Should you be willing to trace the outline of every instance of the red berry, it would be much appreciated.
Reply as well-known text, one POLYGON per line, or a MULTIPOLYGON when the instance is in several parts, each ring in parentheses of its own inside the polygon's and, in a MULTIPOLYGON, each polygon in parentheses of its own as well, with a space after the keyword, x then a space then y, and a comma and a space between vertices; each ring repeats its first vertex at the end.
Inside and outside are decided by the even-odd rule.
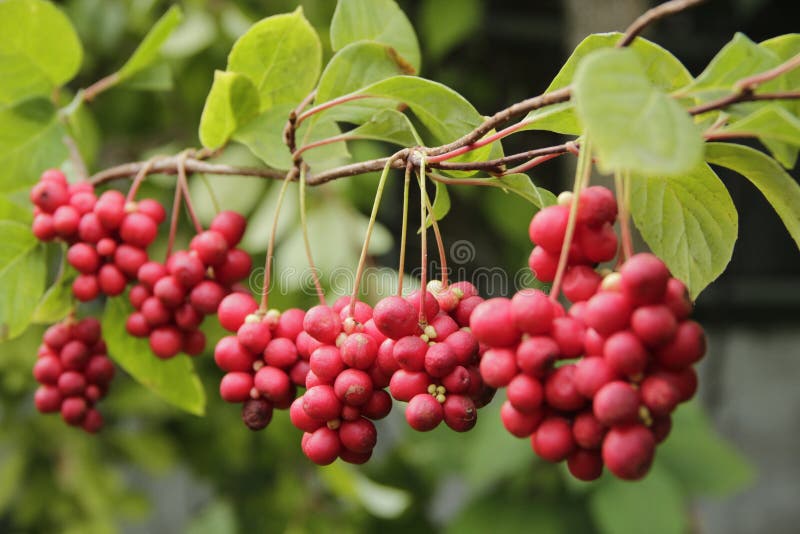
POLYGON ((172 317, 170 310, 165 306, 161 300, 156 297, 148 297, 142 304, 140 311, 150 326, 158 326, 167 324, 172 317))
POLYGON ((252 374, 244 372, 230 372, 224 375, 220 383, 220 396, 224 401, 234 403, 243 402, 249 399, 251 391, 254 386, 252 374))
POLYGON ((288 375, 280 369, 268 365, 260 368, 254 377, 254 384, 256 389, 267 399, 273 402, 277 402, 286 401, 292 390, 292 385, 288 375))
POLYGON ((290 420, 295 427, 306 432, 313 432, 325 424, 325 423, 312 418, 307 414, 303 408, 304 397, 299 397, 293 401, 289 409, 290 420))
POLYGON ((657 360, 660 365, 668 369, 677 371, 685 368, 697 362, 704 356, 706 349, 706 341, 704 332, 701 326, 697 323, 693 321, 684 321, 678 327, 673 339, 668 343, 657 350, 656 355, 657 360))
POLYGON ((428 326, 431 327, 425 330, 432 330, 436 334, 434 339, 436 342, 440 342, 444 341, 459 330, 459 326, 456 321, 444 312, 441 312, 432 319, 428 321, 428 326))
POLYGON ((303 325, 305 314, 304 310, 296 308, 292 308, 286 310, 281 313, 274 331, 274 336, 288 339, 292 341, 296 340, 298 336, 303 330, 303 325))
POLYGON ((287 369, 294 365, 298 358, 297 348, 293 342, 285 338, 276 338, 270 341, 263 352, 264 356, 264 361, 269 365, 280 368, 287 369))
POLYGON ((598 449, 600 448, 607 429, 590 411, 585 411, 578 414, 574 419, 572 429, 574 438, 577 445, 585 449, 598 449))
POLYGON ((586 404, 586 399, 578 391, 575 384, 576 365, 570 364, 558 368, 549 376, 545 382, 544 391, 546 400, 549 405, 557 409, 564 411, 573 411, 581 409, 586 404))
POLYGON ((672 427, 672 422, 669 416, 655 417, 650 428, 650 430, 653 434, 656 443, 662 443, 668 436, 672 427))
POLYGON ((245 425, 251 430, 256 431, 265 428, 271 421, 273 413, 273 405, 268 401, 264 399, 251 399, 244 401, 242 408, 242 419, 245 425))
POLYGON ((58 208, 67 204, 69 200, 69 194, 65 184, 54 180, 41 181, 34 186, 30 194, 30 201, 46 213, 54 213, 58 208))
POLYGON ((628 259, 620 269, 622 291, 629 300, 636 305, 657 304, 664 299, 670 275, 666 265, 657 256, 647 253, 639 253, 628 259))
POLYGON ((456 366, 458 362, 454 352, 446 343, 436 343, 427 348, 424 358, 424 367, 426 372, 431 376, 440 378, 445 376, 451 372, 456 366))
POLYGON ((155 261, 149 261, 140 266, 137 272, 137 279, 146 287, 151 290, 159 280, 168 275, 167 267, 155 261))
POLYGON ((252 259, 248 253, 240 249, 232 249, 227 252, 225 261, 214 268, 214 278, 220 283, 226 286, 231 286, 235 283, 246 278, 250 273, 252 265, 252 259))
POLYGON ((346 337, 340 348, 342 359, 348 366, 359 369, 369 369, 373 364, 377 356, 378 346, 375 340, 370 336, 364 333, 356 332, 346 337))
POLYGON ((190 249, 195 252, 203 263, 208 266, 218 266, 225 262, 228 249, 228 245, 223 235, 218 232, 212 230, 208 230, 197 235, 190 241, 190 249))
POLYGON ((248 372, 252 370, 253 363, 256 359, 255 355, 247 350, 240 342, 237 336, 226 336, 221 338, 215 347, 214 354, 214 360, 218 367, 224 371, 229 372, 248 372))
POLYGON ((535 453, 543 459, 550 462, 559 462, 567 458, 575 449, 575 444, 571 431, 570 424, 566 419, 559 417, 552 416, 544 419, 539 425, 535 433, 531 438, 532 447, 535 453))
POLYGON ((216 215, 210 225, 210 230, 216 231, 223 235, 226 240, 228 247, 233 248, 239 243, 245 231, 246 225, 246 219, 238 213, 233 211, 223 211, 216 215))
POLYGON ((127 284, 127 280, 123 273, 113 264, 105 264, 100 269, 97 276, 98 285, 101 291, 107 295, 114 296, 121 294, 124 290, 127 284))
POLYGON ((596 330, 599 335, 606 337, 616 332, 627 328, 632 310, 629 302, 621 293, 613 292, 601 291, 588 300, 583 315, 587 326, 596 330))
POLYGON ((361 411, 364 416, 371 419, 376 420, 384 418, 390 413, 392 406, 391 396, 385 390, 374 390, 366 404, 361 407, 361 411))
POLYGON ((74 426, 80 425, 85 418, 88 407, 86 401, 81 397, 69 397, 64 399, 61 405, 61 414, 64 421, 68 424, 74 426))
POLYGON ((568 358, 572 358, 580 356, 584 351, 584 343, 585 327, 583 322, 572 317, 560 317, 553 320, 552 327, 552 337, 558 344, 561 357, 568 358))
POLYGON ((409 371, 422 371, 425 366, 425 356, 428 349, 428 344, 419 337, 411 335, 403 337, 394 342, 392 352, 394 359, 399 367, 409 371))
POLYGON ((157 225, 163 222, 166 218, 166 212, 163 206, 158 202, 152 199, 143 199, 137 202, 136 210, 140 213, 148 216, 157 225))
MULTIPOLYGON (((429 321, 437 315, 439 311, 439 307, 438 302, 435 297, 431 292, 427 291, 426 290, 424 303, 425 319, 429 321)), ((406 297, 405 298, 413 307, 418 317, 419 316, 420 308, 420 302, 422 299, 421 290, 415 290, 406 297)))
POLYGON ((97 277, 93 275, 80 274, 73 282, 72 287, 73 294, 79 301, 86 302, 96 299, 99 294, 100 290, 97 277))
POLYGON ((606 341, 603 350, 603 358, 616 373, 634 380, 640 380, 648 364, 649 355, 646 349, 637 336, 626 330, 611 335, 606 341))
POLYGON ((84 376, 82 373, 75 371, 64 371, 59 377, 57 383, 59 391, 66 397, 73 396, 78 396, 82 394, 86 386, 86 381, 84 376))
POLYGON ((174 310, 173 319, 177 327, 186 332, 195 331, 202 322, 204 317, 189 303, 183 303, 174 310))
POLYGON ((50 181, 58 183, 67 186, 67 179, 63 172, 58 169, 53 168, 45 170, 40 177, 40 181, 50 181))
POLYGON ((479 344, 471 332, 460 330, 448 336, 444 342, 453 352, 457 362, 460 365, 469 365, 477 362, 479 348, 479 344))
POLYGON ((36 238, 42 241, 49 241, 55 238, 56 234, 51 214, 41 213, 35 216, 32 225, 32 231, 36 238))
POLYGON ((647 377, 641 384, 640 391, 642 402, 648 409, 653 416, 664 416, 668 415, 673 411, 680 401, 681 394, 677 387, 668 379, 664 377, 656 376, 647 377))
POLYGON ((157 225, 155 221, 146 215, 141 213, 130 213, 125 216, 121 223, 119 231, 123 241, 131 245, 141 248, 146 248, 154 241, 157 234, 157 225))
POLYGON ((205 334, 199 330, 194 330, 190 331, 183 332, 182 346, 181 350, 190 356, 196 356, 201 354, 205 351, 206 339, 205 334))
POLYGON ((408 402, 418 394, 427 393, 427 389, 430 382, 430 378, 425 372, 416 372, 400 369, 393 374, 390 381, 389 388, 392 397, 397 400, 401 401, 408 402))
POLYGON ((151 327, 144 315, 139 312, 135 312, 126 318, 126 331, 131 335, 135 337, 148 337, 151 331, 151 327))
POLYGON ((87 345, 93 345, 100 341, 101 335, 101 326, 99 321, 95 318, 91 317, 87 317, 78 322, 74 327, 73 333, 75 338, 83 342, 87 345))
POLYGON ((74 370, 81 370, 85 367, 90 355, 88 347, 81 341, 77 340, 73 340, 64 345, 64 346, 61 350, 60 356, 61 362, 65 369, 74 370))
POLYGON ((590 399, 594 397, 598 390, 606 384, 618 378, 617 374, 607 361, 600 357, 593 356, 586 357, 577 362, 574 377, 574 382, 576 390, 582 395, 590 399))
POLYGON ((559 254, 562 247, 569 217, 569 207, 562 205, 553 205, 540 210, 532 219, 529 228, 529 237, 534 244, 542 247, 553 254, 559 254))
POLYGON ((105 385, 111 382, 115 373, 114 365, 108 357, 101 355, 96 355, 91 358, 85 368, 84 374, 88 382, 92 384, 96 384, 105 385))
POLYGON ((375 446, 377 442, 377 431, 373 423, 365 418, 361 417, 353 421, 344 421, 339 428, 339 438, 343 446, 351 451, 364 454, 370 452, 375 446))
POLYGON ((535 413, 539 411, 544 397, 544 391, 540 382, 536 379, 524 374, 519 374, 511 380, 508 385, 507 392, 508 400, 515 409, 523 413, 535 413))
POLYGON ((385 298, 378 302, 374 309, 373 319, 377 328, 385 335, 390 338, 395 339, 414 334, 418 325, 418 317, 413 306, 401 297, 397 296, 391 296, 385 298))
POLYGON ((53 214, 53 226, 58 236, 65 238, 71 238, 77 233, 80 220, 80 215, 74 207, 67 205, 57 208, 53 214))
POLYGON ((631 317, 631 326, 637 337, 643 341, 648 347, 657 347, 666 343, 672 339, 677 329, 677 321, 669 308, 663 305, 651 305, 639 307, 635 310, 631 317))
MULTIPOLYGON (((272 337, 268 323, 260 320, 253 322, 246 321, 238 329, 236 335, 241 345, 254 354, 262 353, 270 342, 272 337)), ((280 367, 284 367, 284 365, 276 365, 267 361, 268 364, 280 367)), ((296 350, 294 357, 288 364, 289 366, 296 358, 296 350)))
POLYGON ((575 243, 585 258, 592 263, 600 263, 612 260, 617 253, 618 243, 618 238, 611 224, 606 223, 598 227, 580 226, 576 229, 575 238, 575 243))
POLYGON ((125 209, 125 197, 119 192, 115 190, 110 190, 103 193, 98 199, 94 208, 94 212, 98 217, 104 227, 110 230, 113 230, 118 228, 126 216, 125 209))
POLYGON ((58 383, 58 380, 62 372, 62 366, 60 361, 56 356, 48 355, 38 359, 34 365, 33 370, 33 377, 41 384, 54 385, 58 383))
POLYGON ((511 311, 511 300, 504 298, 492 298, 478 305, 473 311, 470 320, 470 327, 477 340, 493 347, 506 347, 511 346, 518 342, 521 334, 514 324, 511 311))
POLYGON ((59 411, 61 407, 63 397, 57 387, 48 385, 42 385, 37 388, 34 397, 34 402, 37 410, 42 413, 51 413, 59 411))
POLYGON ((684 284, 679 280, 675 278, 670 278, 667 284, 667 289, 664 298, 664 304, 667 306, 678 321, 682 321, 686 319, 690 316, 693 306, 690 296, 684 284))
POLYGON ((335 344, 337 336, 341 331, 341 320, 339 316, 331 307, 323 305, 319 305, 309 309, 304 318, 303 322, 304 330, 310 335, 321 342, 329 344, 335 344))
POLYGON ((602 450, 602 457, 605 464, 612 473, 623 480, 637 480, 643 477, 649 469, 653 461, 655 449, 655 440, 652 433, 645 427, 637 424, 628 426, 612 428, 604 440, 602 450))
POLYGON ((303 437, 301 447, 305 455, 314 463, 320 465, 330 465, 338 456, 341 449, 341 444, 339 438, 338 433, 326 427, 322 427, 311 433, 306 433, 303 437))
POLYGON ((203 280, 193 287, 189 295, 189 300, 194 308, 200 312, 207 315, 215 314, 221 302, 227 293, 217 282, 210 280, 203 280))
POLYGON ((444 417, 444 413, 442 405, 430 394, 426 392, 415 395, 409 402, 405 412, 405 416, 408 423, 412 428, 420 432, 429 431, 433 429, 441 423, 444 417))
POLYGON ((232 332, 236 332, 240 326, 244 323, 246 316, 256 311, 258 305, 250 295, 236 292, 225 297, 220 303, 217 312, 220 324, 227 330, 232 332))
POLYGON ((530 436, 538 427, 543 417, 543 413, 540 411, 533 412, 528 414, 521 412, 512 406, 511 402, 507 401, 502 404, 500 414, 502 423, 507 431, 518 438, 522 438, 530 436))
POLYGON ((584 481, 594 481, 602 475, 603 467, 603 461, 599 452, 582 449, 578 449, 567 458, 567 465, 570 472, 575 478, 584 481))
POLYGON ((560 354, 560 350, 558 345, 552 338, 545 336, 535 336, 524 340, 519 345, 516 352, 516 362, 520 369, 525 373, 532 376, 543 377, 547 371, 558 358, 560 354))
POLYGON ((104 423, 103 417, 99 411, 93 408, 88 409, 81 425, 83 429, 87 432, 91 434, 97 433, 102 427, 104 423))
POLYGON ((495 349, 493 348, 485 352, 480 362, 480 373, 484 382, 490 386, 496 388, 507 386, 517 373, 516 358, 515 354, 512 350, 503 348, 495 349))
POLYGON ((637 422, 639 415, 640 397, 638 392, 628 383, 621 381, 613 381, 602 387, 595 396, 593 402, 593 412, 596 418, 604 425, 613 426, 637 422))
POLYGON ((564 276, 562 284, 562 290, 564 294, 571 302, 575 303, 585 301, 592 297, 597 291, 602 281, 602 276, 589 266, 581 265, 578 265, 568 268, 564 276))
POLYGON ((303 396, 303 408, 308 415, 313 418, 320 421, 326 422, 337 418, 341 411, 342 405, 336 395, 333 387, 328 385, 318 385, 308 389, 303 396))
POLYGON ((697 391, 698 383, 698 379, 696 371, 692 367, 688 367, 682 370, 673 372, 667 371, 660 371, 651 375, 665 378, 679 391, 679 402, 685 402, 691 399, 697 391))
POLYGON ((167 276, 157 281, 153 288, 153 295, 157 298, 168 308, 174 308, 183 303, 185 296, 185 290, 174 276, 167 276))
POLYGON ((180 331, 176 328, 172 326, 161 326, 154 329, 149 336, 149 344, 151 349, 156 356, 163 359, 171 358, 181 352, 183 339, 180 331))
POLYGON ((56 323, 48 328, 43 335, 43 341, 49 348, 58 350, 71 340, 73 336, 71 329, 66 323, 56 323))
POLYGON ((444 422, 453 430, 457 432, 465 432, 471 430, 475 425, 477 421, 477 409, 473 400, 466 396, 457 394, 448 394, 445 401, 442 406, 443 410, 444 422))
POLYGON ((600 186, 590 186, 583 190, 580 194, 578 206, 577 219, 577 223, 592 226, 599 226, 606 222, 612 223, 616 220, 617 214, 617 204, 612 191, 607 188, 600 186))
POLYGON ((542 282, 551 282, 555 279, 559 258, 558 254, 548 252, 543 248, 538 246, 533 248, 528 261, 529 267, 536 279, 542 282))
POLYGON ((115 248, 114 257, 114 264, 130 279, 135 279, 141 266, 148 261, 147 253, 142 249, 126 244, 122 244, 115 248))
POLYGON ((554 314, 553 307, 547 295, 542 291, 535 289, 523 289, 515 294, 511 301, 511 318, 514 324, 520 331, 532 335, 540 335, 549 333, 554 314))
POLYGON ((344 403, 350 406, 360 406, 366 404, 369 400, 373 393, 373 384, 371 378, 366 372, 356 369, 346 369, 339 374, 336 378, 333 387, 338 398, 344 403))
POLYGON ((345 364, 342 360, 340 350, 336 347, 332 345, 323 345, 314 351, 311 355, 309 362, 311 370, 321 379, 327 382, 331 382, 345 369, 345 364))
POLYGON ((78 191, 70 197, 69 204, 72 206, 82 215, 92 212, 94 206, 96 202, 96 197, 92 192, 86 191, 78 191))
POLYGON ((166 267, 169 273, 173 275, 181 285, 188 289, 192 288, 198 284, 204 279, 206 268, 198 257, 185 251, 178 251, 167 260, 166 267))
POLYGON ((81 218, 78 227, 78 235, 81 240, 88 243, 98 243, 98 253, 104 256, 108 256, 113 254, 113 249, 109 252, 107 243, 102 251, 99 246, 101 241, 107 240, 116 247, 116 241, 108 237, 108 231, 96 213, 86 213, 81 218))
POLYGON ((461 327, 468 327, 469 325, 471 316, 475 308, 485 300, 478 296, 471 296, 461 300, 458 305, 453 316, 457 323, 461 327))

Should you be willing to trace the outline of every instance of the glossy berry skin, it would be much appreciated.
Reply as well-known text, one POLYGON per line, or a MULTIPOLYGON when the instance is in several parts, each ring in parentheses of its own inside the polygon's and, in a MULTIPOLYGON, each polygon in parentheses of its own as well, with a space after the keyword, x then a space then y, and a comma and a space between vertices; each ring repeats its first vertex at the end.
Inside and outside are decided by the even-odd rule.
POLYGON ((516 353, 516 361, 520 369, 527 374, 538 377, 543 377, 560 355, 560 350, 558 345, 551 337, 543 336, 535 336, 522 341, 517 348, 516 353))
POLYGON ((224 375, 220 383, 220 397, 227 402, 236 403, 243 402, 250 398, 250 392, 254 386, 252 374, 243 372, 230 372, 224 375))
POLYGON ((704 356, 706 349, 705 333, 699 324, 693 321, 684 321, 678 327, 672 340, 657 350, 656 357, 659 364, 667 369, 678 371, 684 369, 700 360, 704 356))
POLYGON ((250 272, 252 265, 252 260, 249 254, 240 249, 232 249, 227 252, 225 261, 220 265, 214 268, 214 275, 216 280, 222 284, 227 286, 231 286, 237 282, 246 278, 250 272))
POLYGON ((544 388, 545 399, 549 405, 557 409, 565 411, 573 411, 581 409, 585 405, 586 401, 584 396, 580 394, 576 388, 575 381, 576 366, 572 363, 558 368, 548 377, 545 383, 544 388))
POLYGON ((351 406, 361 406, 367 403, 373 394, 373 383, 370 377, 366 372, 356 369, 346 369, 339 374, 336 378, 333 385, 336 396, 345 404, 351 406))
POLYGON ((527 414, 515 409, 509 401, 505 401, 501 408, 500 415, 503 426, 510 433, 519 438, 529 437, 538 427, 543 418, 543 412, 539 411, 527 414))
POLYGON ((629 301, 621 293, 604 291, 598 293, 587 301, 583 316, 587 326, 596 330, 599 335, 606 337, 616 332, 627 328, 632 311, 629 301))
POLYGON ((512 320, 517 329, 530 335, 540 335, 549 333, 554 314, 553 308, 548 296, 544 292, 534 289, 523 289, 515 294, 511 301, 510 311, 512 320))
POLYGON ((346 368, 345 364, 341 357, 341 353, 339 349, 331 345, 324 345, 313 351, 309 360, 311 370, 321 379, 332 383, 338 375, 346 368))
POLYGON ((546 417, 539 425, 536 431, 531 438, 531 444, 534 451, 538 456, 547 461, 552 462, 559 462, 567 458, 575 449, 575 444, 571 431, 570 424, 566 419, 559 417, 546 417))
POLYGON ((665 295, 670 275, 666 265, 655 255, 648 253, 641 253, 633 256, 626 261, 620 269, 622 290, 629 301, 637 305, 657 304, 662 301, 665 295))
POLYGON ((652 433, 643 425, 636 424, 627 426, 613 428, 609 431, 604 440, 602 450, 602 457, 605 464, 612 473, 623 480, 637 480, 642 478, 648 471, 653 461, 655 449, 655 440, 652 433))
POLYGON ((58 412, 61 407, 63 397, 57 387, 46 385, 40 385, 37 389, 34 395, 34 402, 37 410, 42 413, 51 413, 58 412))
POLYGON ((442 378, 452 372, 458 363, 455 353, 446 343, 435 343, 429 347, 425 354, 424 361, 424 369, 432 377, 442 378))
POLYGON ((296 346, 293 342, 286 338, 276 338, 269 342, 269 343, 263 351, 264 361, 269 365, 284 369, 288 369, 297 361, 298 355, 296 346))
POLYGON ((420 371, 424 370, 426 353, 429 345, 418 336, 405 336, 396 341, 393 345, 392 354, 395 361, 400 368, 410 371, 420 371))
POLYGON ((154 354, 160 358, 165 359, 170 358, 176 355, 181 351, 183 338, 180 332, 177 328, 169 326, 163 326, 154 329, 149 336, 149 341, 150 347, 154 354))
POLYGON ((465 432, 471 430, 477 422, 477 408, 473 400, 467 396, 455 394, 448 394, 446 399, 442 406, 443 410, 443 418, 446 425, 453 430, 457 432, 465 432))
POLYGON ((69 199, 69 194, 65 184, 52 180, 44 180, 36 184, 31 191, 29 200, 45 213, 54 213, 58 207, 66 205, 69 199))
POLYGON ((239 213, 232 211, 222 211, 213 219, 210 226, 210 230, 218 232, 225 238, 229 248, 235 247, 240 241, 246 229, 246 219, 239 213))
POLYGON ((504 387, 508 385, 518 372, 516 364, 516 355, 512 350, 501 348, 486 350, 480 362, 480 374, 484 382, 488 385, 495 388, 504 387))
POLYGON ((75 269, 84 274, 93 274, 99 269, 100 258, 95 249, 91 245, 80 242, 71 246, 67 252, 67 260, 75 269))
POLYGON ((218 266, 225 262, 227 256, 228 244, 225 238, 221 233, 211 230, 207 230, 195 236, 190 243, 190 249, 197 253, 199 259, 207 266, 218 266))
POLYGON ((214 356, 215 362, 220 369, 227 372, 247 372, 251 371, 255 356, 242 345, 237 336, 225 336, 215 345, 214 356))
POLYGON ((343 446, 349 450, 358 453, 369 453, 375 446, 377 442, 377 432, 373 423, 365 418, 361 417, 353 421, 343 421, 339 429, 339 438, 343 446))
POLYGON ((514 324, 511 311, 511 300, 504 298, 496 298, 487 300, 480 304, 473 310, 470 320, 470 327, 474 336, 480 341, 494 347, 508 347, 513 345, 519 340, 521 333, 514 324))
POLYGON ((599 452, 582 449, 578 449, 567 458, 567 465, 570 472, 577 479, 588 482, 598 479, 602 475, 603 467, 603 461, 599 452))
POLYGON ((557 254, 548 252, 543 248, 538 246, 533 248, 528 261, 528 266, 536 278, 543 282, 552 282, 555 278, 559 259, 557 254))
POLYGON ((154 241, 157 234, 157 225, 155 221, 146 215, 141 213, 130 213, 123 220, 120 227, 120 237, 128 244, 142 248, 146 248, 154 241))
POLYGON ((529 236, 532 243, 542 247, 549 252, 554 254, 558 254, 562 247, 569 217, 569 207, 561 205, 553 205, 540 210, 532 219, 529 228, 529 236))
POLYGON ((266 365, 260 368, 256 373, 254 377, 254 387, 268 400, 274 403, 279 403, 286 401, 292 390, 292 385, 289 376, 283 371, 275 367, 266 365))
POLYGON ((311 433, 306 433, 303 437, 301 444, 302 449, 305 455, 314 463, 320 465, 329 465, 337 458, 341 449, 341 443, 339 439, 338 433, 326 427, 322 427, 311 433))
POLYGON ((242 293, 235 292, 225 297, 220 303, 217 312, 220 324, 227 330, 235 333, 244 322, 246 317, 256 311, 258 305, 254 299, 249 295, 242 293))
POLYGON ((617 374, 636 380, 641 378, 649 362, 649 355, 647 350, 637 336, 633 333, 627 330, 613 334, 606 340, 603 350, 603 358, 617 374))
POLYGON ((98 281, 96 276, 83 274, 78 276, 73 282, 72 287, 72 292, 75 297, 82 302, 87 302, 97 298, 100 292, 98 281))
POLYGON ((585 411, 580 413, 574 418, 572 429, 574 438, 577 445, 584 449, 600 449, 603 439, 607 431, 607 427, 600 422, 590 411, 585 411))
POLYGON ((68 397, 63 400, 60 411, 63 419, 67 424, 74 426, 80 425, 84 420, 88 408, 85 400, 81 397, 68 397))
POLYGON ((625 381, 613 381, 602 387, 594 397, 593 408, 594 415, 603 425, 610 426, 626 424, 637 422, 639 415, 640 398, 638 392, 625 381))
POLYGON ((377 356, 378 349, 378 345, 374 338, 366 333, 356 332, 346 337, 340 348, 342 360, 349 366, 354 368, 363 370, 368 369, 373 365, 377 356))
POLYGON ((633 331, 640 340, 649 347, 653 348, 661 346, 670 341, 677 331, 678 323, 669 308, 663 305, 650 305, 637 308, 633 313, 631 317, 631 327, 633 331))
POLYGON ((410 400, 405 412, 406 421, 414 429, 421 432, 430 431, 439 425, 442 421, 444 417, 444 411, 442 405, 431 395, 426 392, 416 395, 410 400))
POLYGON ((592 297, 597 292, 603 277, 590 267, 582 265, 571 266, 566 272, 562 284, 562 290, 565 296, 573 303, 585 301, 592 297))
POLYGON ((401 369, 393 374, 390 381, 389 388, 392 397, 397 400, 401 401, 408 402, 415 396, 423 393, 427 393, 427 389, 430 382, 430 378, 425 372, 414 372, 401 369))
POLYGON ((681 393, 676 386, 669 380, 663 377, 655 376, 649 376, 641 383, 640 392, 642 402, 648 409, 653 416, 667 416, 673 411, 680 401, 681 397, 681 393))
POLYGON ((308 415, 314 419, 324 422, 332 420, 337 418, 341 412, 342 406, 341 402, 336 395, 333 387, 326 385, 320 385, 309 388, 303 396, 303 408, 308 415))
POLYGON ((391 296, 383 299, 377 303, 374 309, 373 318, 375 324, 379 331, 388 337, 394 339, 398 339, 405 336, 414 334, 417 328, 418 315, 414 308, 411 304, 401 297, 395 296, 391 296))
POLYGON ((613 223, 616 219, 618 210, 616 200, 612 191, 607 188, 600 186, 591 186, 584 189, 580 194, 577 215, 577 220, 578 224, 593 226, 599 226, 606 222, 613 223))
POLYGON ((303 320, 303 326, 305 331, 314 338, 323 343, 334 345, 337 337, 341 330, 342 324, 339 315, 331 307, 323 305, 318 305, 308 310, 303 320))
POLYGON ((523 413, 529 414, 538 412, 542 404, 544 396, 544 391, 540 382, 536 379, 524 374, 519 374, 512 379, 507 388, 507 393, 508 399, 514 408, 523 413))
POLYGON ((214 281, 210 280, 203 280, 192 288, 189 296, 189 300, 193 307, 203 314, 209 315, 216 314, 219 306, 226 294, 226 292, 221 285, 214 281))
POLYGON ((618 378, 617 374, 604 358, 596 356, 583 357, 576 365, 574 379, 575 388, 580 394, 589 399, 593 398, 600 389, 606 384, 618 378))

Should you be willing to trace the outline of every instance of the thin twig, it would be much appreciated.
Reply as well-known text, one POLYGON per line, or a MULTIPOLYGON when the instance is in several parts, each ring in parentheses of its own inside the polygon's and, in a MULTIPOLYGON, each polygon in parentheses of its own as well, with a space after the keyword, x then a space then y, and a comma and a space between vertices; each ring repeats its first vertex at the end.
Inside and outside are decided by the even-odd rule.
POLYGON ((90 102, 101 93, 109 89, 115 85, 120 81, 118 73, 115 72, 99 80, 88 87, 83 92, 83 100, 86 102, 90 102))
POLYGON ((69 135, 64 135, 62 140, 67 147, 68 148, 70 160, 77 175, 80 181, 86 181, 89 177, 87 167, 74 139, 69 135))
POLYGON ((616 47, 620 48, 628 46, 647 26, 658 20, 667 16, 672 15, 704 2, 706 0, 671 0, 652 8, 637 18, 626 30, 624 34, 616 44, 616 47))

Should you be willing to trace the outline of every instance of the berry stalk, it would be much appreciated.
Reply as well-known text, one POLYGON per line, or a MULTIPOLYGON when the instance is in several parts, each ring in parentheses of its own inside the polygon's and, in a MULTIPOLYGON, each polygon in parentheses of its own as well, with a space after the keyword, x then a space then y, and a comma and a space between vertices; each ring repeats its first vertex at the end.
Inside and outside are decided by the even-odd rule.
POLYGON ((293 180, 293 172, 289 171, 282 183, 277 202, 271 231, 265 261, 261 300, 258 310, 262 315, 266 313, 268 309, 268 300, 269 288, 271 277, 271 268, 276 238, 278 222, 281 208, 288 185, 293 180))
POLYGON ((428 212, 430 213, 430 218, 436 241, 441 267, 441 274, 440 276, 443 290, 448 287, 448 271, 446 254, 442 236, 438 224, 438 222, 434 216, 430 199, 426 190, 425 195, 425 200, 428 212))
POLYGON ((619 256, 618 267, 633 255, 633 250, 629 208, 630 206, 630 176, 627 171, 624 175, 620 172, 616 172, 614 178, 617 195, 617 201, 619 208, 619 215, 622 243, 619 256))
POLYGON ((204 231, 195 212, 190 196, 188 186, 188 181, 186 173, 186 160, 188 156, 188 152, 185 152, 178 157, 178 186, 183 190, 184 203, 190 218, 195 228, 198 235, 204 231))
POLYGON ((408 209, 411 173, 413 166, 411 162, 407 162, 405 170, 404 181, 402 226, 401 233, 401 238, 399 256, 397 296, 402 296, 406 248, 408 217, 408 209))
POLYGON ((311 272, 317 294, 321 305, 325 305, 325 298, 319 277, 319 274, 314 262, 308 232, 306 212, 306 175, 307 167, 305 164, 301 164, 299 176, 299 194, 300 210, 301 226, 306 255, 311 272))
POLYGON ((427 193, 425 188, 426 166, 426 159, 424 155, 420 155, 419 174, 420 198, 420 215, 421 255, 421 281, 419 311, 419 323, 423 325, 427 324, 427 319, 425 311, 425 301, 427 294, 427 268, 428 264, 427 241, 427 214, 426 203, 427 193))

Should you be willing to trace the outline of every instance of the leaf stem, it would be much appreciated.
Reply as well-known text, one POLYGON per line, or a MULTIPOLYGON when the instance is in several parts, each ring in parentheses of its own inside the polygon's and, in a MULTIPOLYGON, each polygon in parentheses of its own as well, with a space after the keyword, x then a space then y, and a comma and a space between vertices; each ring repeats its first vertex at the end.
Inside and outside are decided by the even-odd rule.
POLYGON ((335 106, 356 100, 368 98, 377 98, 372 95, 350 93, 328 101, 313 107, 302 113, 297 116, 296 126, 299 126, 303 121, 312 116, 335 106))
POLYGON ((300 168, 299 179, 299 195, 300 211, 301 227, 307 259, 314 283, 317 295, 321 305, 325 305, 325 297, 319 277, 319 273, 315 265, 309 239, 306 213, 306 175, 307 167, 304 163, 300 168))
POLYGON ((118 71, 111 74, 100 79, 92 84, 83 91, 83 101, 90 102, 101 93, 115 86, 120 80, 118 71))
POLYGON ((665 17, 679 12, 704 2, 706 0, 673 0, 663 3, 647 11, 639 17, 626 29, 625 33, 615 45, 618 48, 626 47, 649 25, 658 20, 665 17))
POLYGON ((447 258, 443 240, 438 223, 433 213, 433 211, 429 196, 426 189, 425 194, 426 207, 430 217, 431 225, 433 229, 437 245, 438 252, 441 265, 441 281, 444 289, 448 286, 448 277, 449 273, 447 263, 447 258))
POLYGON ((126 197, 126 203, 133 202, 140 186, 148 174, 154 163, 158 158, 158 155, 144 162, 145 163, 141 166, 132 182, 126 197))
POLYGON ((429 164, 445 161, 490 144, 520 130, 534 122, 533 119, 519 121, 519 122, 504 129, 482 138, 476 141, 439 155, 427 158, 429 164))

